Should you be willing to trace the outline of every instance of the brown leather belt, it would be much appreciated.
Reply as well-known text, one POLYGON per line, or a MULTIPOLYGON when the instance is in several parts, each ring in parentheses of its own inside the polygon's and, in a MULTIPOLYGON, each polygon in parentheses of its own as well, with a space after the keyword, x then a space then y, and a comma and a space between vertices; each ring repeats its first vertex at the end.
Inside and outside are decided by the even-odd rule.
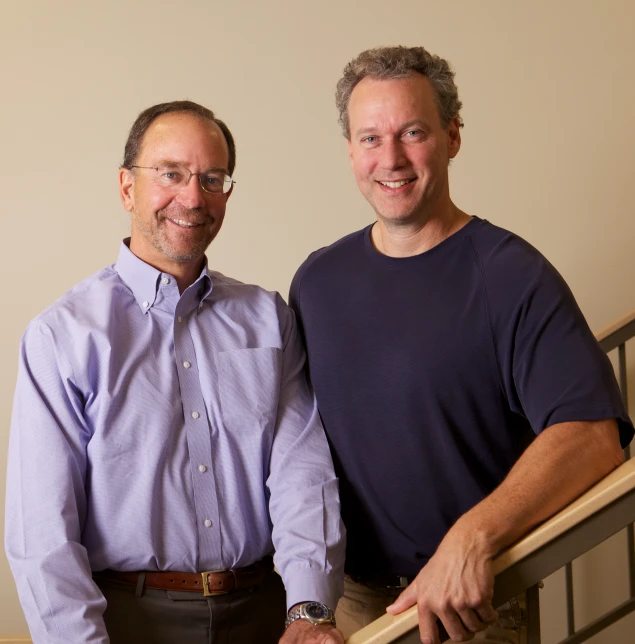
MULTIPOLYGON (((207 571, 199 573, 192 573, 168 571, 145 571, 144 587, 149 589, 171 591, 202 592, 204 596, 223 594, 255 586, 263 582, 266 576, 273 571, 273 558, 269 556, 249 566, 225 570, 207 571)), ((93 572, 94 579, 112 580, 126 585, 137 586, 142 572, 138 571, 130 572, 107 570, 93 572)))

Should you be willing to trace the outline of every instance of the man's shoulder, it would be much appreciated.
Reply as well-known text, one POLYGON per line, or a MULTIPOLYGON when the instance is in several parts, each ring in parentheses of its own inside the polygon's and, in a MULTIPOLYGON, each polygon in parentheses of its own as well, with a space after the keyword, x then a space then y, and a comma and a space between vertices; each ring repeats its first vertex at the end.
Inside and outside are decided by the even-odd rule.
POLYGON ((250 297, 248 296, 261 297, 267 299, 275 299, 280 296, 276 291, 272 291, 253 283, 245 282, 232 278, 214 270, 208 269, 208 274, 212 282, 213 289, 217 291, 221 291, 225 294, 231 293, 237 296, 250 297))
MULTIPOLYGON (((543 302, 575 302, 574 297, 564 279, 546 257, 529 242, 518 235, 483 220, 483 225, 476 227, 470 235, 470 241, 479 266, 492 311, 509 311, 525 304, 539 292, 543 302)), ((504 314, 501 319, 506 319, 504 314)))
POLYGON ((479 220, 479 224, 470 230, 469 236, 475 251, 482 261, 493 261, 509 259, 513 259, 515 254, 523 254, 531 256, 543 256, 529 242, 517 234, 509 230, 492 223, 487 220, 479 220))
POLYGON ((96 301, 102 301, 115 286, 122 283, 113 265, 109 265, 84 279, 72 287, 29 322, 29 327, 43 324, 50 327, 54 327, 65 319, 72 319, 77 322, 81 320, 83 316, 92 313, 96 301))
POLYGON ((326 266, 329 261, 338 258, 347 259, 350 255, 350 246, 361 242, 365 233, 369 227, 354 232, 347 235, 327 246, 321 248, 311 253, 299 268, 297 273, 302 273, 310 270, 317 271, 326 266))
POLYGON ((357 261, 355 250, 363 250, 364 237, 371 226, 367 226, 363 229, 350 233, 329 245, 312 252, 297 270, 292 283, 290 299, 294 299, 303 281, 309 273, 313 279, 319 279, 340 275, 345 271, 350 264, 357 261))
POLYGON ((274 312, 279 316, 287 314, 288 307, 282 297, 277 291, 269 290, 256 284, 243 282, 237 279, 229 277, 217 271, 208 269, 208 274, 212 282, 213 287, 211 297, 215 304, 222 306, 226 305, 236 309, 244 310, 246 318, 250 313, 266 314, 270 312, 274 312))
POLYGON ((498 277, 509 279, 516 277, 520 278, 527 276, 529 269, 555 271, 544 255, 529 242, 517 234, 494 224, 486 220, 480 220, 478 225, 473 227, 470 231, 469 238, 473 251, 482 270, 485 278, 498 277))

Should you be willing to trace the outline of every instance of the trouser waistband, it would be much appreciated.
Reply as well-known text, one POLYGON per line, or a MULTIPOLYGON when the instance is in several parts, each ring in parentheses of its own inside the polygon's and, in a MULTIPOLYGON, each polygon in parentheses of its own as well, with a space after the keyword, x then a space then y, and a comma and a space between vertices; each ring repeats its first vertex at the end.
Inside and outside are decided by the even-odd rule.
POLYGON ((172 591, 202 592, 205 596, 229 593, 261 584, 267 575, 273 571, 273 558, 268 556, 250 566, 225 570, 205 571, 198 573, 193 573, 173 571, 117 571, 109 569, 92 573, 96 580, 110 580, 126 585, 157 590, 172 591))

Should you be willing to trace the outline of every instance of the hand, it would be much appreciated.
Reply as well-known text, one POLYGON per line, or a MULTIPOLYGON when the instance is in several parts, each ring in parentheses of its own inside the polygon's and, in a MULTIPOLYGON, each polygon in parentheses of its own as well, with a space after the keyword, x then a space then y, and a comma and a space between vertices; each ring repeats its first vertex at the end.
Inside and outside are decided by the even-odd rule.
POLYGON ((310 623, 304 619, 298 619, 289 625, 278 644, 344 644, 344 639, 342 633, 337 629, 329 624, 323 625, 315 625, 310 623))
POLYGON ((463 528, 459 521, 447 534, 434 555, 413 581, 387 610, 391 614, 398 614, 417 603, 420 635, 422 644, 440 644, 439 631, 436 622, 439 617, 452 641, 466 641, 474 638, 474 633, 484 630, 497 619, 498 615, 492 605, 494 578, 491 561, 492 555, 484 541, 468 529, 463 528))

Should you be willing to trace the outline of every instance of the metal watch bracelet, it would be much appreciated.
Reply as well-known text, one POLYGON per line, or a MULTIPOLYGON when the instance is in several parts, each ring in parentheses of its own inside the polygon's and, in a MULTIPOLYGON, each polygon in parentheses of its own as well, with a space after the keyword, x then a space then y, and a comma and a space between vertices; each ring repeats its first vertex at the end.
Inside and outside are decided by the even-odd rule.
POLYGON ((305 620, 315 625, 319 625, 328 624, 334 627, 336 626, 335 617, 333 611, 325 605, 318 602, 303 602, 298 604, 290 610, 285 621, 285 630, 292 623, 299 619, 305 620))

